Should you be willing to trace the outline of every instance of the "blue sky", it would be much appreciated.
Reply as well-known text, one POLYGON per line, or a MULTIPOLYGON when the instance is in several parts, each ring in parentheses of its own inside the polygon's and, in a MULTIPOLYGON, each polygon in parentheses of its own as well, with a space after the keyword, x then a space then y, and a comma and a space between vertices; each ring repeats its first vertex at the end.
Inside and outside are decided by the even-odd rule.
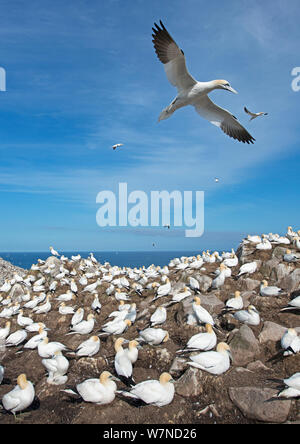
POLYGON ((90 250, 151 250, 153 242, 161 250, 191 250, 235 247, 241 236, 248 233, 278 232, 284 233, 288 224, 298 228, 300 212, 299 201, 299 116, 300 94, 292 90, 292 68, 299 66, 300 16, 298 0, 233 1, 169 0, 108 0, 104 1, 66 0, 0 1, 1 10, 0 25, 0 66, 6 69, 6 92, 0 92, 0 196, 1 206, 0 229, 0 251, 46 251, 51 244, 61 251, 90 250), (183 229, 146 228, 99 228, 96 223, 97 204, 96 197, 101 190, 116 190, 119 182, 127 182, 129 191, 142 190, 148 193, 152 190, 200 190, 205 192, 205 235, 201 238, 185 238, 183 229), (236 95, 223 91, 214 91, 210 96, 217 104, 231 111, 257 140, 253 146, 245 145, 227 137, 220 130, 198 116, 192 107, 179 110, 170 119, 157 123, 158 114, 176 96, 176 90, 167 81, 164 70, 153 49, 151 27, 161 19, 185 54, 189 71, 198 81, 226 78, 240 94, 236 95), (243 110, 245 105, 252 111, 268 111, 270 116, 250 122, 243 110), (117 142, 125 143, 122 149, 115 153, 110 147, 117 142), (216 176, 220 178, 218 185, 213 181, 216 176))

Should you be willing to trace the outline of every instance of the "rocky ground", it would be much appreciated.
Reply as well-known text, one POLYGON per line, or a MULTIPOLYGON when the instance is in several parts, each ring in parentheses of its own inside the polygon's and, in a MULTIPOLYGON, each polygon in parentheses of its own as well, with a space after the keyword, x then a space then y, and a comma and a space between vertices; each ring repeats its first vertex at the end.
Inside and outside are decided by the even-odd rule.
POLYGON ((25 272, 26 271, 22 269, 11 264, 11 263, 4 260, 0 257, 0 286, 4 283, 5 279, 12 279, 15 272, 21 275, 22 276, 25 272))
MULTIPOLYGON (((183 348, 190 337, 203 329, 197 325, 187 325, 185 321, 191 310, 193 296, 168 308, 168 316, 163 328, 169 331, 170 340, 159 346, 143 346, 135 365, 133 375, 136 382, 159 377, 163 371, 169 371, 175 379, 175 396, 172 403, 162 408, 147 406, 137 408, 116 397, 112 404, 105 406, 73 402, 61 389, 66 386, 54 386, 47 384, 43 366, 36 350, 17 353, 15 348, 0 349, 0 361, 5 367, 9 384, 0 385, 0 398, 14 387, 18 374, 25 372, 29 380, 33 382, 38 400, 30 410, 17 416, 17 423, 51 423, 78 424, 87 423, 110 424, 183 424, 222 423, 255 423, 260 422, 283 423, 300 423, 300 400, 269 400, 279 392, 269 378, 285 378, 300 370, 300 354, 273 361, 268 361, 280 350, 280 338, 287 327, 295 327, 300 335, 300 321, 299 312, 279 312, 300 289, 300 263, 290 265, 281 261, 287 247, 280 245, 268 251, 258 251, 249 247, 238 248, 239 265, 232 269, 233 277, 227 278, 221 290, 208 292, 217 264, 205 264, 206 271, 169 272, 173 292, 186 285, 189 275, 200 281, 202 305, 219 321, 221 330, 217 333, 218 339, 229 343, 233 357, 232 367, 224 375, 214 376, 186 365, 185 359, 176 355, 176 350, 183 348), (241 324, 229 315, 218 318, 226 300, 233 295, 235 290, 240 290, 246 306, 251 303, 260 311, 261 325, 253 327, 241 324), (259 286, 262 279, 267 279, 270 285, 277 285, 286 291, 279 297, 263 297, 259 295, 259 286), (240 265, 254 260, 258 261, 259 269, 253 275, 236 278, 240 265)), ((109 337, 106 341, 102 338, 100 352, 92 358, 71 359, 67 385, 72 385, 92 377, 98 377, 100 372, 106 369, 114 373, 113 359, 114 353, 113 344, 116 337, 109 337)), ((51 341, 59 341, 73 349, 88 336, 67 335, 70 317, 59 315, 57 309, 59 302, 53 300, 53 309, 47 315, 33 315, 33 319, 44 322, 51 330, 48 335, 51 341)), ((155 308, 168 300, 170 296, 151 302, 154 292, 148 291, 141 297, 132 292, 131 301, 137 303, 140 317, 122 336, 128 339, 137 338, 139 329, 143 329, 155 308)), ((107 287, 104 283, 99 289, 102 310, 98 317, 95 331, 99 330, 108 314, 118 306, 118 302, 104 293, 107 287)), ((85 307, 87 314, 94 296, 85 296, 79 291, 76 305, 85 307)), ((0 423, 15 423, 13 415, 0 413, 0 423)), ((12 332, 18 328, 14 318, 12 332)), ((0 318, 0 328, 5 323, 0 318)), ((119 389, 124 385, 118 383, 119 389)))

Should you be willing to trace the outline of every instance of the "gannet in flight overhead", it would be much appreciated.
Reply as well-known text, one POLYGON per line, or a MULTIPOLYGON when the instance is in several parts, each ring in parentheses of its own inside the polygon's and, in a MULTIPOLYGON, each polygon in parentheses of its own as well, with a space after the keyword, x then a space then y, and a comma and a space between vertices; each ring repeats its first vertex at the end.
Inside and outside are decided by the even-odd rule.
POLYGON ((255 140, 230 112, 218 106, 211 101, 207 94, 216 89, 226 90, 235 93, 237 93, 226 80, 215 80, 207 82, 199 82, 192 77, 186 68, 185 57, 183 51, 178 46, 166 29, 160 20, 161 29, 155 22, 154 34, 152 34, 155 51, 160 61, 164 64, 165 72, 170 83, 177 88, 178 94, 171 104, 162 111, 159 117, 159 121, 169 118, 177 109, 188 105, 192 105, 198 113, 202 117, 219 127, 227 135, 244 143, 254 143, 255 140))
POLYGON ((269 114, 264 112, 254 113, 250 112, 246 107, 244 107, 244 111, 251 116, 250 121, 251 121, 256 118, 260 116, 267 115, 269 114))
POLYGON ((114 150, 119 147, 123 146, 123 143, 120 143, 116 144, 112 146, 113 150, 114 150))

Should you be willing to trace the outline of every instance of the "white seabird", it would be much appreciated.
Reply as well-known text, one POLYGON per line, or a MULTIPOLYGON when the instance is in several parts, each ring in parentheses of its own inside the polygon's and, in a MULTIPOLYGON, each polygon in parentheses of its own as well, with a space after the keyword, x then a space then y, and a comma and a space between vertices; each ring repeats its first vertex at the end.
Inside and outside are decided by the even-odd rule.
POLYGON ((139 334, 138 342, 145 342, 151 345, 158 345, 169 340, 169 334, 167 331, 160 328, 152 328, 150 327, 143 330, 138 330, 139 334))
POLYGON ((112 374, 107 371, 103 371, 98 379, 94 378, 88 379, 79 384, 77 384, 73 391, 72 389, 61 390, 71 395, 82 398, 85 402, 89 402, 94 403, 99 405, 108 404, 112 402, 115 398, 115 393, 117 389, 116 383, 113 381, 117 379, 112 374))
POLYGON ((208 351, 214 348, 217 342, 217 338, 215 332, 214 332, 211 324, 207 324, 205 325, 206 329, 206 332, 196 334, 191 337, 187 343, 187 344, 183 350, 178 350, 177 353, 188 352, 192 352, 190 351, 197 350, 208 351))
POLYGON ((79 345, 74 353, 78 356, 86 356, 90 357, 95 355, 96 354, 97 354, 100 349, 100 340, 98 336, 92 336, 92 337, 84 341, 80 344, 79 345))
POLYGON ((203 352, 189 358, 194 362, 188 362, 188 365, 204 370, 212 374, 217 375, 221 374, 225 372, 229 369, 230 365, 230 359, 232 359, 229 345, 223 342, 218 344, 216 351, 209 351, 203 352))
POLYGON ((166 405, 171 403, 174 397, 175 391, 173 383, 174 381, 170 374, 166 373, 162 373, 159 380, 150 380, 144 381, 138 384, 131 388, 129 392, 123 391, 118 391, 118 393, 126 397, 133 399, 137 401, 141 401, 146 404, 150 404, 159 407, 166 405))
POLYGON ((17 379, 17 384, 14 389, 4 395, 2 399, 2 404, 5 410, 12 412, 15 416, 15 413, 24 410, 31 405, 34 399, 35 395, 35 391, 32 382, 28 381, 25 374, 20 374, 17 379))
POLYGON ((169 118, 177 109, 189 105, 194 106, 199 115, 220 128, 224 133, 233 138, 244 143, 254 143, 255 140, 230 112, 214 104, 210 99, 207 94, 214 90, 219 89, 236 93, 227 80, 215 80, 207 82, 198 82, 191 76, 186 67, 185 58, 183 51, 178 46, 166 29, 160 20, 161 29, 155 22, 155 28, 152 27, 154 34, 152 34, 155 51, 160 61, 164 64, 165 72, 170 83, 177 88, 178 94, 169 106, 162 111, 159 117, 159 121, 169 118))
POLYGON ((263 296, 278 296, 283 293, 283 290, 276 286, 268 286, 268 282, 265 280, 263 280, 260 286, 260 295, 263 296))
POLYGON ((133 369, 132 362, 129 358, 126 352, 122 346, 124 342, 124 338, 118 338, 115 342, 114 346, 116 354, 114 361, 114 366, 119 378, 127 385, 135 385, 132 375, 133 369))
POLYGON ((259 313, 256 308, 252 305, 249 305, 247 309, 245 310, 240 310, 234 313, 233 316, 234 318, 243 323, 251 325, 259 325, 260 323, 260 317, 259 313))
POLYGON ((244 111, 249 115, 251 116, 250 121, 251 121, 260 116, 268 115, 269 114, 265 112, 261 112, 255 113, 251 112, 245 107, 244 106, 244 111))
POLYGON ((118 143, 112 146, 113 150, 115 150, 115 149, 124 145, 123 143, 118 143))

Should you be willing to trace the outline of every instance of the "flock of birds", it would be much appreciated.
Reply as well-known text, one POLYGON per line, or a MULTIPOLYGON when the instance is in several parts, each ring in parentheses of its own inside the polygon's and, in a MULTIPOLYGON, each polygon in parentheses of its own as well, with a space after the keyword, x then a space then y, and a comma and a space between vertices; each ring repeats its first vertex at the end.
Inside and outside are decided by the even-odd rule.
MULTIPOLYGON (((205 273, 205 265, 212 263, 218 264, 210 290, 221 289, 227 278, 232 275, 232 267, 239 266, 239 260, 234 251, 221 253, 205 251, 200 255, 173 259, 164 267, 154 266, 135 268, 112 266, 108 263, 100 264, 92 253, 87 259, 77 255, 69 259, 50 247, 51 255, 56 257, 55 262, 38 260, 24 276, 16 275, 10 280, 6 280, 0 288, 0 318, 5 320, 4 325, 0 324, 0 347, 16 347, 16 353, 24 353, 28 350, 35 350, 47 372, 47 384, 64 385, 68 380, 69 358, 93 357, 101 352, 101 341, 111 335, 114 339, 114 374, 105 369, 98 378, 88 379, 71 388, 67 387, 61 390, 69 396, 97 404, 110 404, 117 395, 136 404, 149 404, 160 407, 172 402, 175 391, 173 378, 168 372, 163 372, 158 380, 146 380, 137 384, 134 380, 134 365, 139 358, 139 351, 146 344, 154 347, 168 341, 170 336, 164 325, 167 319, 169 307, 191 297, 193 313, 186 318, 187 324, 197 324, 205 327, 205 332, 201 331, 190 338, 184 347, 175 352, 180 356, 190 355, 186 361, 189 366, 195 367, 214 375, 224 374, 230 367, 232 358, 229 345, 225 342, 219 342, 215 331, 220 331, 220 321, 201 305, 201 294, 199 282, 193 275, 194 271, 205 273), (85 338, 75 349, 71 349, 65 344, 51 340, 51 332, 47 325, 47 313, 55 311, 69 318, 69 327, 65 335, 81 335, 85 338), (132 295, 137 295, 141 299, 150 291, 153 296, 152 301, 162 301, 151 315, 144 315, 138 304, 131 301, 132 295), (124 339, 122 335, 139 319, 147 318, 147 324, 142 330, 138 330, 138 337, 130 341, 124 339), (102 311, 102 304, 108 301, 114 309, 98 331, 96 319, 102 311), (191 271, 181 288, 174 291, 172 280, 179 271, 191 271), (79 295, 92 300, 89 312, 85 318, 85 308, 79 306, 79 295), (15 284, 21 285, 24 291, 13 299, 10 294, 15 284), (126 385, 127 389, 118 389, 118 380, 126 385)), ((300 261, 300 231, 294 232, 290 226, 285 237, 271 234, 260 236, 249 236, 242 241, 244 245, 250 244, 255 250, 268 249, 279 244, 289 246, 282 260, 289 264, 300 261)), ((26 378, 26 374, 22 373, 17 377, 17 386, 2 397, 3 410, 15 414, 29 407, 35 398, 34 384, 26 378)), ((252 305, 245 308, 240 292, 236 291, 233 297, 229 297, 224 308, 219 316, 228 315, 240 322, 250 325, 259 325, 261 321, 259 311, 252 305)), ((281 340, 281 356, 300 353, 300 338, 294 328, 287 328, 281 340)), ((300 372, 283 380, 284 388, 278 392, 278 398, 300 397, 300 372)), ((259 290, 261 297, 276 297, 284 291, 276 286, 270 286, 264 279, 259 290)), ((257 261, 242 264, 236 277, 253 274, 257 268, 257 261)), ((296 296, 281 310, 300 310, 300 296, 296 296)), ((0 365, 0 385, 5 379, 5 364, 0 365)))

